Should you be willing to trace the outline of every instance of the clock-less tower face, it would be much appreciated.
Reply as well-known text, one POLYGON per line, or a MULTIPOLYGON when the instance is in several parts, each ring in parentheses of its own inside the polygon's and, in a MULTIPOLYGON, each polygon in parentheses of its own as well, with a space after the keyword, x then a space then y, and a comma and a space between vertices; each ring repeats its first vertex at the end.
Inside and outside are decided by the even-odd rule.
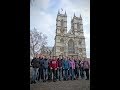
POLYGON ((62 18, 61 23, 61 30, 60 28, 61 33, 64 33, 64 22, 62 18))

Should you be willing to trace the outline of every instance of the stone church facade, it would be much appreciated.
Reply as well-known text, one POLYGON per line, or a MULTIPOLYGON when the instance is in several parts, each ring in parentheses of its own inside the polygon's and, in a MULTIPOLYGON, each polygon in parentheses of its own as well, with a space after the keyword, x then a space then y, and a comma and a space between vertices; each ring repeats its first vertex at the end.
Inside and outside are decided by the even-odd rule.
POLYGON ((71 56, 80 58, 81 57, 86 57, 86 50, 85 39, 83 29, 83 24, 81 14, 79 17, 75 16, 75 12, 73 18, 71 20, 71 28, 67 33, 67 17, 66 10, 64 14, 60 14, 59 10, 57 16, 56 21, 56 32, 55 39, 54 37, 55 42, 54 46, 52 50, 52 56, 58 56, 56 57, 62 56, 66 56, 71 57, 71 56))

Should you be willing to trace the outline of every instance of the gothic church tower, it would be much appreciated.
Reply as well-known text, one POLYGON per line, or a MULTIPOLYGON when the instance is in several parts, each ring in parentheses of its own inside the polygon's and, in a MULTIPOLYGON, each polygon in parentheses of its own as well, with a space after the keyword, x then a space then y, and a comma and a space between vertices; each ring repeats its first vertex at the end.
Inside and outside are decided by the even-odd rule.
POLYGON ((55 52, 55 56, 58 56, 66 54, 65 53, 65 45, 66 47, 65 43, 65 39, 67 32, 67 17, 66 10, 64 14, 60 14, 59 10, 57 15, 56 22, 56 30, 55 43, 55 49, 54 47, 55 52))
POLYGON ((77 58, 81 58, 82 56, 82 58, 86 57, 86 50, 85 39, 83 29, 83 24, 81 15, 78 17, 75 16, 75 12, 73 18, 71 20, 71 28, 68 32, 67 34, 67 15, 65 10, 64 14, 62 14, 58 11, 57 17, 56 20, 56 30, 55 43, 53 49, 53 55, 58 57, 61 56, 72 56, 76 58, 79 57, 77 58))

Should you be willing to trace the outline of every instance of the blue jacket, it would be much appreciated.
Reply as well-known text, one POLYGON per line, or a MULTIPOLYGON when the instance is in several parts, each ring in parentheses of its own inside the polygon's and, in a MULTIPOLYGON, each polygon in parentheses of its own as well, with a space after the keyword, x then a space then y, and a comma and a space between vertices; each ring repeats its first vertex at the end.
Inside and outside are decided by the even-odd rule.
POLYGON ((63 69, 69 69, 69 61, 67 60, 63 60, 63 69))
POLYGON ((43 59, 43 68, 48 68, 49 63, 48 59, 44 58, 46 59, 43 59))
POLYGON ((40 67, 42 70, 43 66, 43 59, 39 59, 40 67))

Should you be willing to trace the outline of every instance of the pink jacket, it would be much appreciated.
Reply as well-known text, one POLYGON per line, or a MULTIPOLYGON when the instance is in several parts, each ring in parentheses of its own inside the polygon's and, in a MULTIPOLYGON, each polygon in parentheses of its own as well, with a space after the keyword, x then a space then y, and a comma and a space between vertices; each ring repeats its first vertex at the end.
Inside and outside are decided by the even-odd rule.
POLYGON ((83 65, 84 69, 89 69, 90 67, 90 66, 89 62, 85 60, 83 65))
POLYGON ((75 69, 75 64, 74 60, 72 60, 68 63, 70 63, 70 67, 72 67, 72 69, 75 69))

